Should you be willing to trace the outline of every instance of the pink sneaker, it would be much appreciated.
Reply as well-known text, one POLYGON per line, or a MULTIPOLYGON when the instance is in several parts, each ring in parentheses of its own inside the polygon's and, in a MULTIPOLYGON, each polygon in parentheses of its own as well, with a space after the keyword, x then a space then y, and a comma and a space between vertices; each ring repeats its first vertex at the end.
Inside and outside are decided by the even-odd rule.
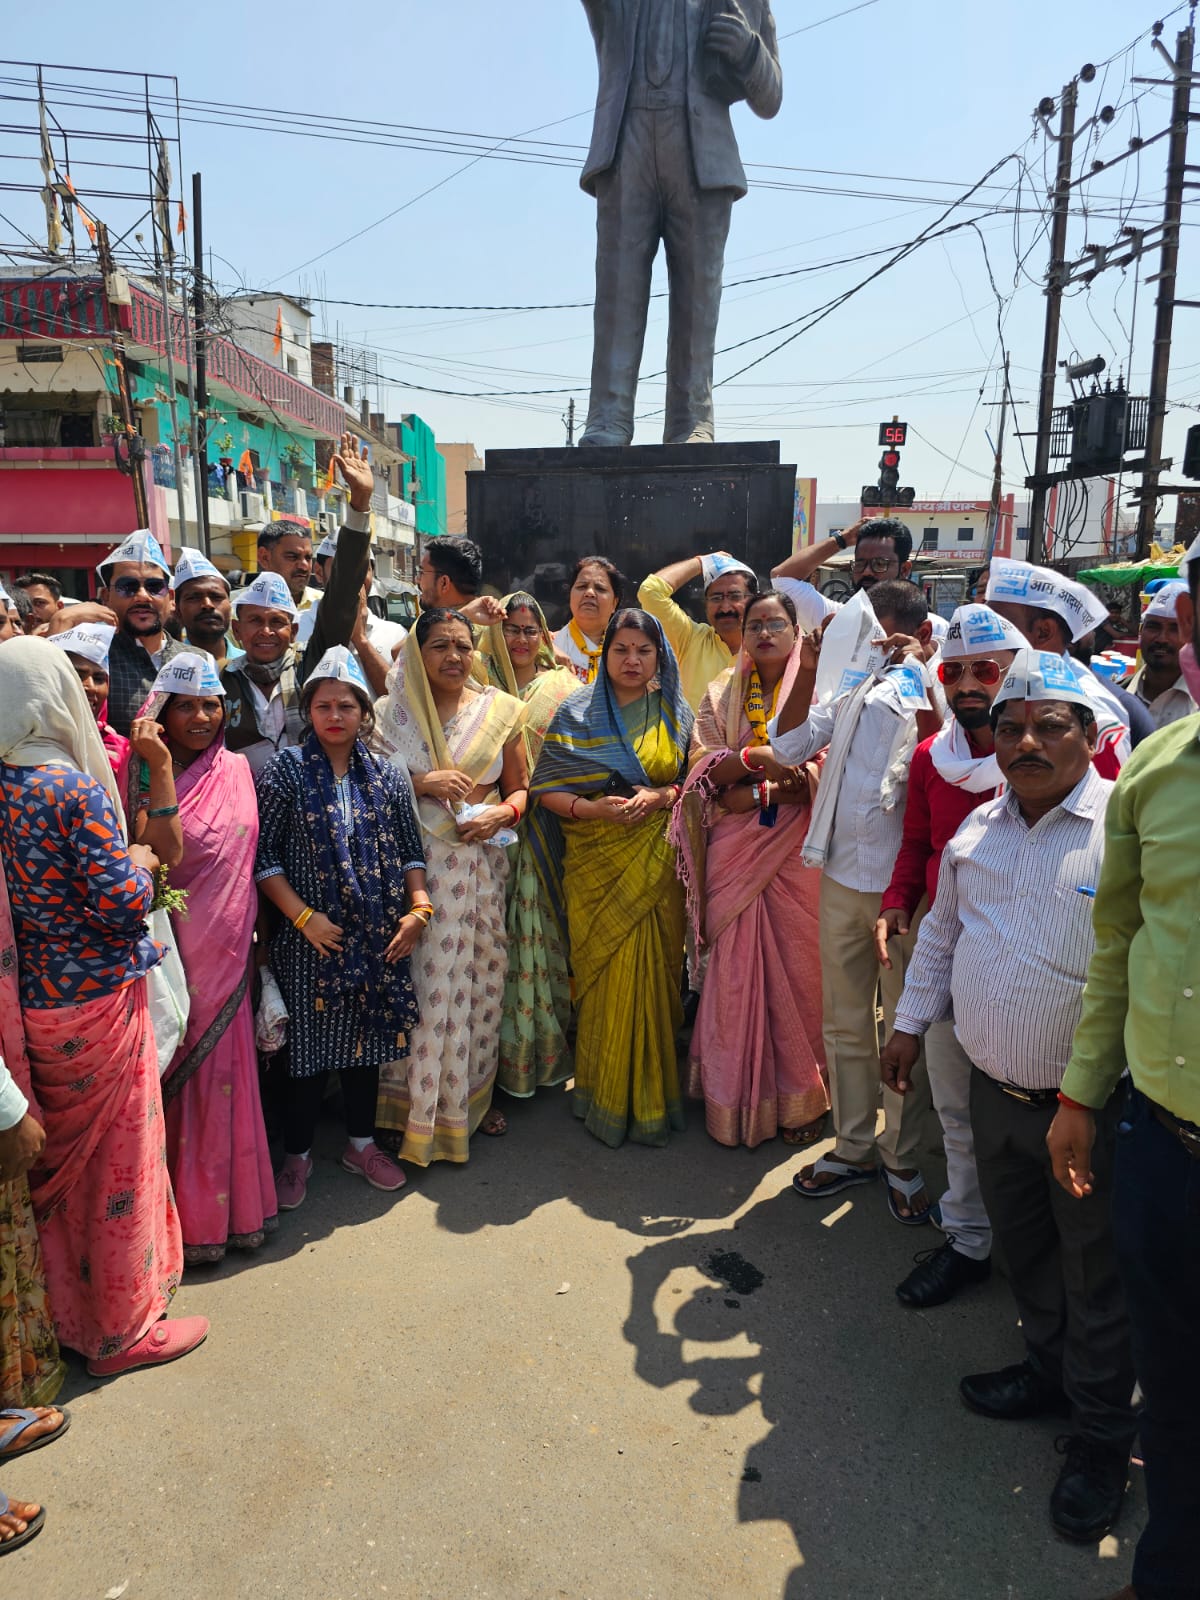
POLYGON ((385 1192, 395 1192, 405 1185, 406 1177, 398 1164, 372 1141, 360 1153, 352 1144, 348 1144, 342 1156, 342 1165, 345 1170, 362 1175, 372 1187, 385 1192))
POLYGON ((308 1180, 313 1170, 312 1157, 286 1156, 283 1165, 275 1179, 277 1202, 279 1211, 289 1211, 298 1208, 305 1199, 308 1180))
POLYGON ((89 1375, 96 1377, 112 1377, 148 1366, 168 1363, 189 1353, 203 1343, 209 1332, 209 1321, 201 1315, 171 1320, 161 1319, 137 1341, 113 1357, 88 1361, 87 1368, 89 1375))

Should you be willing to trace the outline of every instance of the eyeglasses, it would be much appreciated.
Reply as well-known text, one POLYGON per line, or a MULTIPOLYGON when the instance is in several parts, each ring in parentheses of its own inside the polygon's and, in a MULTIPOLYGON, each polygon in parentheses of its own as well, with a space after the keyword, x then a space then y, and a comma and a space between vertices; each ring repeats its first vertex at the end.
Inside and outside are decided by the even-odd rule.
POLYGON ((749 599, 749 593, 745 588, 732 591, 722 592, 709 592, 706 597, 708 602, 714 604, 720 604, 725 602, 734 603, 740 603, 749 599))
POLYGON ((989 687, 998 683, 1005 670, 999 663, 991 659, 984 659, 971 663, 960 661, 945 661, 939 664, 938 672, 941 683, 948 688, 958 684, 966 673, 972 676, 979 685, 989 687))
POLYGON ((502 632, 506 638, 535 641, 541 638, 541 629, 536 626, 520 626, 507 623, 502 624, 502 632))
POLYGON ((791 627, 790 622, 782 619, 770 619, 768 620, 752 620, 745 624, 745 633, 755 635, 779 635, 791 627))
POLYGON ((898 559, 895 555, 861 559, 855 559, 852 563, 852 570, 857 573, 864 573, 868 571, 881 576, 891 570, 893 566, 899 567, 898 559))
POLYGON ((168 591, 168 579, 164 577, 155 577, 144 579, 126 576, 115 580, 112 586, 116 595, 122 598, 131 599, 143 590, 152 597, 160 597, 168 591))

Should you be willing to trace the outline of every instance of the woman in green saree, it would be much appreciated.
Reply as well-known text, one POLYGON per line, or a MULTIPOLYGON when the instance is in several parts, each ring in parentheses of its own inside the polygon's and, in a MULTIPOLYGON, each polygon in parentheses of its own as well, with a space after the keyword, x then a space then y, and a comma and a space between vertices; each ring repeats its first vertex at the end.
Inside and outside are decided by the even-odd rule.
MULTIPOLYGON (((534 809, 517 843, 509 847, 510 870, 507 911, 508 962, 501 1022, 498 1086, 513 1097, 530 1098, 538 1088, 558 1085, 572 1077, 573 1066, 567 1037, 571 1008, 566 916, 558 858, 544 838, 544 816, 534 809)), ((503 599, 504 619, 491 625, 482 649, 487 656, 489 683, 524 702, 529 712, 523 730, 528 770, 534 770, 547 728, 561 703, 581 687, 574 673, 556 666, 552 637, 539 604, 529 593, 517 592, 503 599)))
POLYGON ((548 728, 531 787, 552 850, 564 850, 563 878, 578 1010, 573 1110, 594 1135, 613 1148, 625 1140, 661 1146, 684 1122, 674 1039, 681 1020, 680 983, 684 942, 684 902, 666 826, 685 770, 692 715, 680 692, 677 662, 656 619, 637 609, 623 609, 610 620, 597 679, 561 704, 548 728))

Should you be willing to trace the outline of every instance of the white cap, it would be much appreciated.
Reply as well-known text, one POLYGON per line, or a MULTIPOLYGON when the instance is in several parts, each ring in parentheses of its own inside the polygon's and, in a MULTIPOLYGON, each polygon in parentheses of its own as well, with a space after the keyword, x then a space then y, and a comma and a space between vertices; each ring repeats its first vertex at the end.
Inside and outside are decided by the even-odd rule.
POLYGON ((1091 707, 1091 703, 1078 678, 1069 657, 1049 652, 1041 652, 1026 648, 1018 652, 994 700, 995 705, 1011 700, 1062 701, 1091 707))
POLYGON ((306 681, 310 683, 317 679, 332 679, 348 683, 356 688, 370 701, 372 696, 362 670, 349 649, 344 646, 335 646, 326 651, 306 681))
POLYGON ((1108 617, 1107 608, 1100 599, 1083 585, 1059 573, 1029 563, 995 556, 990 565, 986 600, 1010 601, 1053 612, 1065 620, 1073 643, 1092 631, 1108 617))
POLYGON ((1176 602, 1179 596, 1188 592, 1187 580, 1170 580, 1163 583, 1150 598, 1150 602, 1143 613, 1143 620, 1153 617, 1163 617, 1176 620, 1176 602))
POLYGON ((224 584, 228 592, 231 587, 225 575, 199 550, 191 547, 182 547, 170 583, 172 591, 178 590, 183 584, 200 577, 216 577, 224 584))
POLYGON ((1 583, 0 586, 0 604, 10 608, 13 604, 11 597, 1 583))
POLYGON ((236 615, 247 605, 283 611, 295 618, 298 612, 287 584, 280 574, 264 571, 258 575, 250 585, 239 593, 234 602, 233 609, 236 615))
POLYGON ((947 632, 941 644, 942 659, 955 659, 992 650, 1020 650, 1027 647, 1028 642, 1015 626, 983 603, 957 607, 952 615, 947 632))
POLYGON ((68 630, 49 636, 49 642, 57 647, 107 669, 111 643, 116 631, 111 625, 97 623, 79 624, 68 630))
POLYGON ((207 654, 185 651, 174 656, 160 668, 151 690, 151 696, 181 694, 189 695, 224 696, 225 692, 213 661, 207 654))
POLYGON ((715 552, 701 558, 702 579, 705 590, 719 578, 735 572, 755 576, 752 568, 734 558, 728 552, 715 552))
POLYGON ((337 533, 326 535, 314 553, 316 559, 332 557, 336 554, 337 544, 337 533))
POLYGON ((147 529, 140 529, 130 534, 96 566, 96 572, 99 577, 107 567, 119 562, 157 565, 170 578, 171 571, 161 547, 152 532, 147 529))
POLYGON ((1200 558, 1200 536, 1197 536, 1188 549, 1180 565, 1181 571, 1187 567, 1192 562, 1200 558))

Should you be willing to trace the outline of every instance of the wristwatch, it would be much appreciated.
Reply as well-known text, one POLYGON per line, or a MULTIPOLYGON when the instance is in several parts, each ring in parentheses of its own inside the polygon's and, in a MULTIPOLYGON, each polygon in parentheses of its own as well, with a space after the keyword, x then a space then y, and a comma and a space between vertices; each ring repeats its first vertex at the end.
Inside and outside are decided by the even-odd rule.
POLYGON ((848 542, 842 533, 839 531, 832 534, 832 538, 840 550, 844 550, 848 548, 848 542))

